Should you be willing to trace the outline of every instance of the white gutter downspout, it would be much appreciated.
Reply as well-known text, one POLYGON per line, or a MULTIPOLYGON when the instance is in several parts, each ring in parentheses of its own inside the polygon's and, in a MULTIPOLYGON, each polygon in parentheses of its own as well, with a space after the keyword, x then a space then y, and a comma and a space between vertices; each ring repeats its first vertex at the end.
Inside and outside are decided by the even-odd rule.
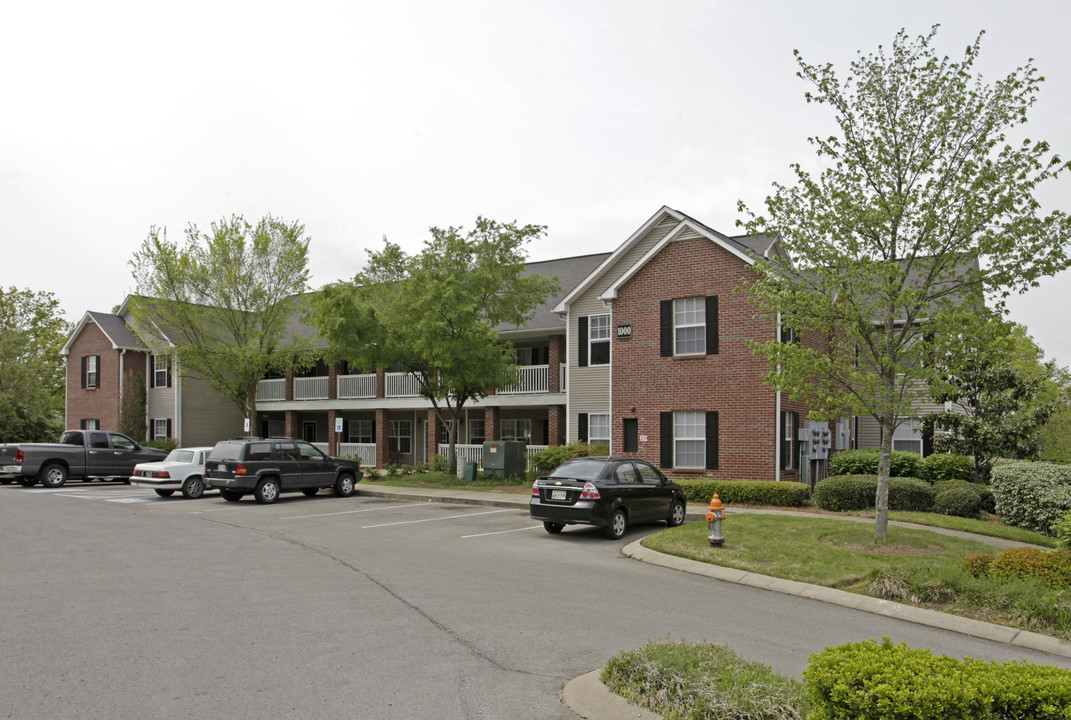
MULTIPOLYGON (((780 460, 782 444, 780 435, 783 431, 781 420, 781 409, 782 401, 781 390, 777 389, 775 398, 775 481, 781 481, 781 475, 780 460)), ((780 339, 781 317, 781 313, 778 312, 777 317, 776 338, 780 339)), ((778 372, 780 369, 780 365, 778 365, 778 372)))
POLYGON ((181 401, 182 397, 181 386, 181 373, 179 372, 178 359, 176 355, 172 364, 174 370, 172 374, 172 383, 175 396, 174 402, 175 406, 175 415, 173 431, 173 438, 181 444, 180 440, 182 436, 182 418, 181 401))
POLYGON ((121 417, 123 408, 123 404, 125 372, 125 354, 128 350, 124 347, 120 353, 119 373, 118 386, 119 391, 118 398, 118 405, 119 423, 116 424, 121 425, 121 417))

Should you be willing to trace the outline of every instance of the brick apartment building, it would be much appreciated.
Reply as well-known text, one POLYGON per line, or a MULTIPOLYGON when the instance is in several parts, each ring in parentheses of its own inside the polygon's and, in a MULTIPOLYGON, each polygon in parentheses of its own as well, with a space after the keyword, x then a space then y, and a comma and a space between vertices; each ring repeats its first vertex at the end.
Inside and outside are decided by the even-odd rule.
MULTIPOLYGON (((739 287, 758 257, 780 255, 778 244, 768 238, 723 235, 671 207, 663 207, 612 252, 529 264, 526 270, 560 278, 562 293, 538 308, 523 328, 500 328, 500 336, 518 351, 517 384, 497 390, 469 407, 458 429, 459 459, 479 461, 484 440, 512 439, 526 442, 531 450, 572 441, 607 441, 613 453, 646 458, 675 476, 712 474, 720 478, 796 480, 801 476, 797 432, 808 411, 762 383, 766 363, 747 344, 781 337, 776 318, 760 316, 739 287)), ((305 372, 260 382, 253 432, 301 437, 334 454, 359 457, 366 466, 424 462, 443 449, 447 432, 406 372, 384 367, 368 374, 324 363, 305 372)), ((93 419, 106 428, 118 420, 119 394, 137 369, 146 374, 149 397, 146 421, 151 436, 166 434, 186 444, 207 443, 240 433, 243 420, 218 401, 204 385, 178 371, 169 387, 166 360, 152 356, 130 331, 125 303, 117 314, 87 313, 68 343, 68 427, 93 419), (83 387, 91 378, 96 366, 98 387, 83 387)), ((852 437, 842 432, 835 443, 847 448, 852 437)), ((804 337, 803 342, 823 342, 823 338, 804 337)))

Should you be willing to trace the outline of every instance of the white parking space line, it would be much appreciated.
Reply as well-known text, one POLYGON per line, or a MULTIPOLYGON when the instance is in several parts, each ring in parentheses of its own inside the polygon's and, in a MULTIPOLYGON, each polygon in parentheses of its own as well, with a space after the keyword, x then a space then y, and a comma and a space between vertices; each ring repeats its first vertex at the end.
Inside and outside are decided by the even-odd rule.
POLYGON ((89 488, 79 487, 62 487, 58 488, 52 488, 30 489, 26 490, 30 493, 39 494, 56 494, 61 493, 84 492, 89 491, 89 488))
POLYGON ((156 498, 145 496, 139 497, 108 498, 107 502, 124 503, 133 503, 156 502, 162 498, 156 498))
POLYGON ((471 535, 461 536, 461 539, 477 538, 482 537, 519 532, 543 528, 542 524, 528 527, 502 531, 482 533, 471 535))
POLYGON ((384 510, 391 510, 425 505, 427 503, 413 503, 397 506, 381 507, 377 507, 354 510, 324 513, 313 514, 297 516, 291 516, 280 518, 280 520, 302 519, 311 518, 324 517, 334 515, 341 515, 359 513, 374 512, 384 510))
POLYGON ((517 512, 513 509, 503 509, 497 510, 440 517, 438 518, 431 518, 373 525, 364 526, 360 529, 369 529, 393 526, 420 523, 445 520, 470 517, 490 514, 510 512, 517 512))

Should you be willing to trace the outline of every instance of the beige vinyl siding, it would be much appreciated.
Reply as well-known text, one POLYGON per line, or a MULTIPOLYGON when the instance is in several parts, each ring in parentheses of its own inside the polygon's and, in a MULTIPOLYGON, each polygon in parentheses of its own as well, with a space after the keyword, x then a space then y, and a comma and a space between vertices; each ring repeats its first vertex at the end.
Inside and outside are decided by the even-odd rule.
POLYGON ((177 432, 176 419, 176 403, 177 379, 173 379, 172 387, 148 387, 148 381, 146 381, 146 416, 148 423, 148 428, 151 439, 153 430, 152 423, 153 419, 172 419, 172 433, 177 432))
MULTIPOLYGON (((244 423, 242 415, 235 405, 209 386, 206 382, 198 378, 187 375, 179 381, 182 393, 181 444, 185 446, 210 446, 222 439, 244 435, 244 423)), ((259 428, 253 428, 254 432, 259 432, 259 428)))
POLYGON ((577 439, 577 413, 608 413, 610 406, 610 387, 614 348, 612 305, 608 306, 598 297, 626 271, 633 266, 674 228, 680 223, 676 218, 669 217, 652 227, 646 236, 640 239, 571 304, 567 337, 568 371, 569 412, 567 441, 571 442, 577 439), (579 367, 577 363, 579 355, 578 317, 611 314, 610 365, 579 367))

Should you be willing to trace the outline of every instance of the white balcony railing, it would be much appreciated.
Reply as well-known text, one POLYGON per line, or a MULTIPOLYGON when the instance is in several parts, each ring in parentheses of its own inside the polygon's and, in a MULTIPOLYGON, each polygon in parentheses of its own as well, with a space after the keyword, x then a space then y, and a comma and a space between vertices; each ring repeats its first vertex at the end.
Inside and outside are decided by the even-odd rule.
MULTIPOLYGON (((482 467, 483 448, 482 444, 458 444, 455 446, 459 467, 466 462, 475 462, 478 466, 482 467)), ((548 445, 529 445, 524 449, 530 465, 531 457, 536 453, 548 449, 548 445)), ((444 455, 449 451, 447 445, 440 445, 439 452, 444 455)))
POLYGON ((415 397, 419 396, 419 381, 415 376, 407 372, 390 372, 386 374, 386 383, 385 394, 387 398, 406 397, 415 397))
POLYGON ((376 398, 376 374, 361 374, 359 375, 340 375, 337 379, 337 399, 359 399, 376 398))
POLYGON ((316 377, 294 378, 294 400, 323 400, 328 399, 329 378, 325 375, 316 377))
POLYGON ((522 366, 517 368, 517 380, 515 384, 505 386, 498 390, 498 394, 546 393, 549 387, 549 365, 533 365, 531 366, 522 366))
POLYGON ((376 444, 372 443, 339 443, 339 448, 338 455, 344 458, 357 458, 361 464, 362 468, 373 468, 377 466, 376 444))
POLYGON ((286 390, 286 380, 282 378, 277 379, 267 379, 259 381, 257 385, 256 399, 258 402, 263 401, 280 401, 285 400, 286 390))

